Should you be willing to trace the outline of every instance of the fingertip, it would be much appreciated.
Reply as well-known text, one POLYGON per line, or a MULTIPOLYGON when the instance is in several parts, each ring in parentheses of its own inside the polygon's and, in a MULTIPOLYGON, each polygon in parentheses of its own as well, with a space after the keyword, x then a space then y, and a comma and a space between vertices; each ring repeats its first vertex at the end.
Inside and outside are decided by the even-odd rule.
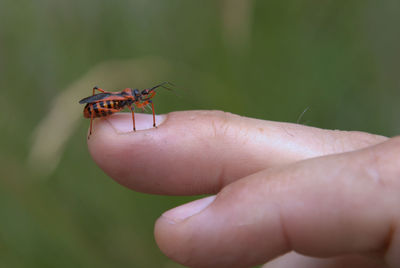
POLYGON ((157 245, 163 254, 169 258, 179 263, 183 264, 187 262, 187 254, 183 247, 182 250, 182 241, 184 237, 180 237, 178 233, 174 232, 174 223, 171 223, 168 218, 161 216, 155 221, 154 232, 154 237, 157 245))
POLYGON ((151 192, 149 183, 144 183, 141 179, 149 169, 154 169, 157 163, 153 161, 151 153, 153 150, 152 143, 157 144, 163 129, 163 121, 164 123, 168 115, 158 115, 156 118, 157 128, 153 128, 153 122, 152 115, 144 114, 135 114, 136 131, 133 131, 132 117, 130 113, 120 113, 104 118, 94 119, 92 132, 88 140, 88 148, 91 155, 98 166, 107 174, 119 183, 132 189, 145 192, 151 192), (144 163, 143 167, 140 163, 144 163))
POLYGON ((279 216, 275 204, 257 204, 256 198, 251 202, 252 197, 248 193, 249 188, 243 183, 236 182, 227 187, 214 198, 198 200, 193 203, 184 205, 167 212, 157 220, 155 227, 155 235, 157 244, 165 255, 182 264, 191 267, 250 267, 264 262, 288 250, 287 245, 281 231, 279 216), (197 211, 199 201, 207 205, 200 211, 186 218, 188 206, 194 206, 197 211))
POLYGON ((258 158, 260 150, 258 142, 251 138, 256 134, 237 136, 238 132, 252 124, 252 120, 247 124, 247 119, 220 111, 186 111, 184 112, 175 112, 157 117, 158 128, 152 128, 152 115, 139 115, 135 117, 137 128, 136 132, 132 131, 132 119, 130 114, 117 114, 105 119, 96 119, 93 123, 93 132, 88 142, 90 151, 96 163, 109 175, 122 184, 132 189, 152 193, 186 195, 212 193, 217 191, 224 185, 251 172, 257 171, 265 165, 265 161, 258 158), (247 143, 246 149, 239 147, 236 143, 247 143))

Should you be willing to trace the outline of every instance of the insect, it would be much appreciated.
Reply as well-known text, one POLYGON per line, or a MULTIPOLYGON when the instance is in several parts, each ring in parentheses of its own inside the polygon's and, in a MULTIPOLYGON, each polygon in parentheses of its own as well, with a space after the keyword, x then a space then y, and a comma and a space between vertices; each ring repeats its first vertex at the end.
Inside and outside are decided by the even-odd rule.
POLYGON ((152 100, 156 93, 156 89, 161 87, 170 90, 172 90, 165 85, 173 85, 169 82, 164 82, 151 88, 140 91, 137 89, 126 88, 119 92, 114 92, 106 91, 96 86, 93 89, 93 95, 85 98, 79 101, 80 104, 86 104, 83 113, 85 118, 90 118, 90 128, 88 138, 88 140, 92 132, 92 123, 94 118, 101 117, 105 117, 120 111, 124 109, 127 106, 130 110, 132 114, 133 127, 133 131, 136 131, 134 110, 133 103, 138 108, 144 109, 148 106, 151 105, 153 117, 153 127, 156 127, 154 107, 152 100), (101 93, 95 94, 96 89, 101 93))

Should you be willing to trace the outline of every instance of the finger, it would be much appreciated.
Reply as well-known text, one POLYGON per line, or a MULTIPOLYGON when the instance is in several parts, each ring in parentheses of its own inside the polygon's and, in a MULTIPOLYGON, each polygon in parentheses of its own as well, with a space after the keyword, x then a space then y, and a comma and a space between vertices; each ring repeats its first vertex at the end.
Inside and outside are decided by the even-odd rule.
POLYGON ((329 258, 318 258, 310 257, 298 254, 294 252, 289 253, 284 255, 273 260, 262 266, 262 268, 285 268, 289 267, 304 268, 356 268, 354 267, 371 268, 386 267, 385 263, 380 260, 380 259, 358 255, 350 255, 341 257, 329 258))
POLYGON ((400 212, 398 208, 400 201, 400 138, 396 138, 377 146, 358 151, 305 160, 283 167, 275 168, 257 173, 228 185, 216 196, 198 200, 164 213, 157 222, 155 228, 156 241, 163 252, 172 259, 191 267, 244 267, 264 263, 292 250, 308 256, 321 257, 334 257, 349 254, 366 254, 377 255, 394 267, 400 267, 400 225, 400 212))
POLYGON ((387 138, 364 133, 331 131, 293 124, 252 119, 217 111, 190 111, 173 113, 158 117, 158 129, 152 128, 152 116, 136 114, 136 128, 141 131, 132 132, 132 119, 130 114, 117 114, 105 120, 95 119, 93 134, 88 141, 91 154, 98 165, 108 174, 122 184, 136 190, 151 193, 188 195, 217 192, 222 187, 237 179, 272 166, 290 163, 306 158, 327 154, 352 150, 380 142, 387 138))

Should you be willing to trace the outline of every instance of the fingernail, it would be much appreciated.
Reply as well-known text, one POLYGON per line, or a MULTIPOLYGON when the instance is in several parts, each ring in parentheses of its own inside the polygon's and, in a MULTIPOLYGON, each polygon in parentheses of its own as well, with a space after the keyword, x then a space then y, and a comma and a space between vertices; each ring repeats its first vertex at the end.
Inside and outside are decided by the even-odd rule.
POLYGON ((197 200, 191 202, 181 206, 169 210, 162 214, 162 217, 166 218, 170 223, 178 223, 194 215, 199 213, 206 208, 215 200, 216 196, 214 195, 215 196, 211 196, 197 200))
MULTIPOLYGON (((133 131, 133 124, 132 115, 129 113, 118 113, 120 114, 115 114, 107 118, 107 120, 118 133, 127 133, 133 131)), ((145 114, 135 113, 135 127, 137 131, 142 130, 150 129, 154 128, 153 125, 153 116, 150 114, 145 114)), ((156 126, 161 125, 165 120, 167 116, 165 115, 155 115, 156 126)))

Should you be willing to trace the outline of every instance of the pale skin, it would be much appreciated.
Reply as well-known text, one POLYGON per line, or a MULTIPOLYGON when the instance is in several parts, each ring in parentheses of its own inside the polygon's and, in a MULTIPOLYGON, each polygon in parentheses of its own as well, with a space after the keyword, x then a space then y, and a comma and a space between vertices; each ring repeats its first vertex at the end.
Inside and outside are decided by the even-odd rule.
POLYGON ((170 259, 190 267, 246 267, 266 263, 264 267, 400 267, 400 137, 391 138, 360 132, 326 130, 295 124, 258 120, 217 111, 187 111, 172 113, 156 117, 158 129, 152 128, 152 115, 136 115, 137 132, 132 132, 132 119, 130 114, 118 114, 94 121, 93 132, 89 144, 89 149, 95 161, 105 172, 122 185, 134 190, 153 194, 182 195, 212 194, 207 197, 165 212, 155 223, 155 238, 160 248, 170 259))

